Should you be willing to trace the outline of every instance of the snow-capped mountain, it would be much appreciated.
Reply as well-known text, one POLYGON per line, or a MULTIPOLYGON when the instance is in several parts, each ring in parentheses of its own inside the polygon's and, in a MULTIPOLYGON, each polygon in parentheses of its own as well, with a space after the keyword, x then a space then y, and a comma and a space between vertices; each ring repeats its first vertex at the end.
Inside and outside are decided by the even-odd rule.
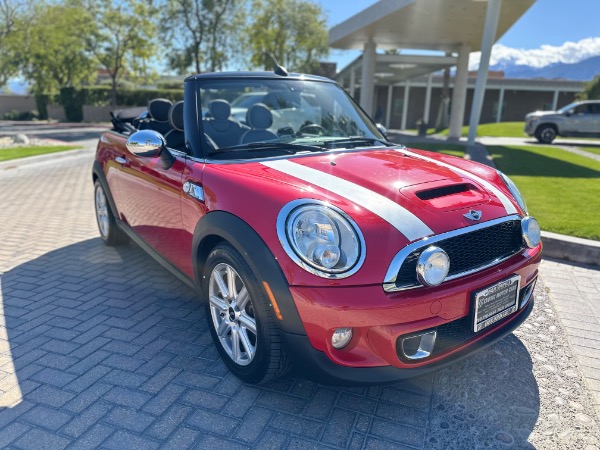
POLYGON ((600 75, 600 56, 595 56, 576 63, 565 63, 559 62, 548 65, 544 67, 534 67, 526 65, 505 63, 491 66, 490 70, 503 70, 506 78, 537 78, 560 79, 583 81, 587 81, 592 80, 595 76, 600 75))

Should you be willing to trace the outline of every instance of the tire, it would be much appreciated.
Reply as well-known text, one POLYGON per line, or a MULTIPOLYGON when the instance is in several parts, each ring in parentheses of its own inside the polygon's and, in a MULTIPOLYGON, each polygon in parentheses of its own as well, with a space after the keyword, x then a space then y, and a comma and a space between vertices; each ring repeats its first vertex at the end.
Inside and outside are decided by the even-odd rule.
POLYGON ((557 131, 555 126, 551 125, 541 125, 536 129, 535 136, 540 143, 549 144, 555 139, 557 135, 557 131))
POLYGON ((107 199, 106 193, 100 182, 96 180, 94 186, 95 210, 98 228, 102 239, 105 245, 110 246, 116 246, 123 245, 129 242, 129 238, 117 225, 113 214, 107 199))
POLYGON ((205 266, 202 289, 208 324, 214 342, 222 359, 231 371, 244 382, 256 384, 266 382, 281 376, 288 372, 290 365, 266 294, 244 259, 231 245, 223 243, 215 247, 208 257, 205 266))

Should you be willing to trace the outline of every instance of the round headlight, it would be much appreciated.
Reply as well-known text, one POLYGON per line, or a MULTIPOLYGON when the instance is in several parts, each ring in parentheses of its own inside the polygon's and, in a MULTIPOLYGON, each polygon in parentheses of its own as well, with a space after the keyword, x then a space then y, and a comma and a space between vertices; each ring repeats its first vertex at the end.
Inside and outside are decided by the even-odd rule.
POLYGON ((355 222, 341 210, 330 205, 312 200, 298 200, 290 203, 283 208, 278 219, 278 233, 282 244, 292 259, 302 267, 317 275, 328 278, 343 278, 356 272, 361 266, 365 256, 365 247, 364 240, 355 222))
POLYGON ((500 176, 517 202, 522 211, 526 213, 526 215, 528 211, 524 198, 520 192, 516 185, 508 176, 501 172, 497 171, 500 176))
POLYGON ((442 283, 448 274, 450 266, 450 261, 448 256, 445 251, 438 247, 430 246, 423 251, 420 255, 417 264, 417 277, 422 284, 430 286, 436 286, 442 283))
POLYGON ((541 239, 541 229, 539 224, 535 218, 529 217, 525 217, 521 222, 523 237, 525 242, 529 248, 534 248, 540 243, 541 239))

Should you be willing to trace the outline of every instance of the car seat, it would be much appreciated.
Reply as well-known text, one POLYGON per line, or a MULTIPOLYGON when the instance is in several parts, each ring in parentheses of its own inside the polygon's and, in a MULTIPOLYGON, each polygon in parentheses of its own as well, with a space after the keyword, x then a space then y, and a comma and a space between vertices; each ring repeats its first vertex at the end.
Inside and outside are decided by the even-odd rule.
POLYGON ((244 133, 241 137, 240 144, 273 140, 279 137, 275 134, 267 129, 273 124, 273 117, 271 112, 267 106, 262 103, 257 103, 247 110, 246 120, 252 129, 244 133))
POLYGON ((170 100, 161 98, 151 100, 148 104, 148 116, 145 121, 141 121, 139 129, 148 129, 156 131, 160 133, 164 136, 167 132, 171 130, 171 126, 169 122, 169 114, 170 110, 173 105, 170 100))
POLYGON ((166 141, 167 147, 177 150, 185 152, 187 151, 185 143, 184 122, 184 105, 183 101, 179 101, 170 108, 168 116, 169 122, 172 129, 164 135, 166 141))
POLYGON ((231 113, 230 103, 222 99, 216 99, 211 102, 209 108, 212 117, 203 120, 204 131, 220 148, 237 145, 241 137, 249 128, 229 118, 231 113))

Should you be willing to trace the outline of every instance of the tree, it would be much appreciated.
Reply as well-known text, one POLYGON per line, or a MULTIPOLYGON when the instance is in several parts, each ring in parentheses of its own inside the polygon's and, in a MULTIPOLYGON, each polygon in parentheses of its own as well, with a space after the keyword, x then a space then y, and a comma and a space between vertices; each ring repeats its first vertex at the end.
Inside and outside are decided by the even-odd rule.
POLYGON ((12 44, 17 42, 12 37, 17 30, 19 23, 24 23, 19 21, 19 17, 22 12, 23 2, 16 0, 0 0, 0 49, 3 49, 0 53, 0 88, 4 86, 10 77, 16 74, 18 69, 12 54, 12 44))
POLYGON ((251 52, 251 64, 255 67, 263 67, 270 70, 273 66, 271 55, 275 57, 279 63, 291 70, 302 72, 310 72, 318 66, 319 60, 328 55, 328 38, 325 14, 319 5, 306 0, 252 0, 250 12, 250 22, 247 33, 251 52))
POLYGON ((38 3, 31 8, 28 15, 23 15, 17 19, 7 44, 12 62, 22 75, 31 83, 41 117, 46 117, 47 95, 58 93, 63 87, 77 87, 93 79, 95 72, 95 64, 86 47, 85 37, 94 26, 93 18, 82 5, 68 0, 63 3, 38 3))
POLYGON ((211 71, 221 70, 224 64, 228 61, 227 40, 231 39, 235 0, 169 0, 167 4, 165 21, 169 24, 170 34, 169 53, 167 57, 170 67, 181 73, 188 73, 191 68, 196 73, 201 73, 204 65, 211 71))
POLYGON ((152 19, 154 12, 148 2, 140 0, 131 0, 127 2, 116 0, 98 0, 90 2, 88 6, 93 13, 98 27, 88 40, 89 47, 99 63, 108 73, 111 81, 111 103, 113 107, 117 105, 117 88, 124 75, 146 77, 150 69, 146 63, 155 53, 156 46, 154 42, 156 27, 152 19))
POLYGON ((582 92, 577 95, 578 100, 591 100, 600 99, 600 75, 597 75, 594 79, 586 83, 582 92))

